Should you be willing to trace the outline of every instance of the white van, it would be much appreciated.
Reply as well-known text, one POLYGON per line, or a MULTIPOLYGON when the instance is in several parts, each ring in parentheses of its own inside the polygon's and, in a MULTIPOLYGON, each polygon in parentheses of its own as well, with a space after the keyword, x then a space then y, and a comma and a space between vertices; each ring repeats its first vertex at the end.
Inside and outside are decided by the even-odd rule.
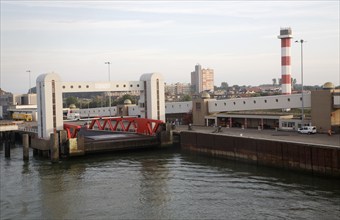
POLYGON ((301 134, 316 134, 317 132, 316 127, 314 126, 304 126, 300 128, 299 127, 298 132, 301 134))

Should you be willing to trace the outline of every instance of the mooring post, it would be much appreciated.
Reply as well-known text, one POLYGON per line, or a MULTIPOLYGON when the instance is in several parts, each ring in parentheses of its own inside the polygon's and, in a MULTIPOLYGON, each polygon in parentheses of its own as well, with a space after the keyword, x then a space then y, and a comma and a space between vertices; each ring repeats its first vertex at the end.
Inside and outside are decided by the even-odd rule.
POLYGON ((67 132, 65 130, 61 130, 60 132, 59 130, 59 148, 61 151, 61 155, 65 155, 66 154, 65 145, 66 147, 67 137, 67 132))
POLYGON ((10 158, 10 149, 11 145, 10 141, 9 132, 6 132, 4 136, 5 136, 5 158, 10 158))
POLYGON ((33 149, 33 156, 38 156, 39 154, 39 150, 37 149, 33 149))
POLYGON ((14 148, 15 146, 15 133, 14 132, 10 132, 10 143, 14 148))
POLYGON ((23 141, 22 139, 23 145, 23 159, 24 161, 28 161, 29 159, 29 135, 27 134, 23 134, 23 141))
POLYGON ((55 133, 50 134, 50 143, 51 161, 54 162, 58 162, 59 160, 59 146, 58 133, 54 132, 55 133))
POLYGON ((5 142, 5 156, 6 158, 10 158, 10 145, 11 147, 10 142, 6 141, 8 142, 5 142))
POLYGON ((3 146, 5 138, 5 137, 3 132, 0 132, 0 151, 4 150, 3 149, 3 146))

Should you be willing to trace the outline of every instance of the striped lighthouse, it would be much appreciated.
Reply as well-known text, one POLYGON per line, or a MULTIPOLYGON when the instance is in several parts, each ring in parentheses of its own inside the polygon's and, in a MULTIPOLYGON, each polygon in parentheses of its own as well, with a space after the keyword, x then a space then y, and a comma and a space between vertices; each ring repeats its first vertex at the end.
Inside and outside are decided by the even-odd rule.
POLYGON ((292 33, 291 28, 281 28, 280 30, 280 34, 277 38, 281 39, 281 78, 282 94, 291 94, 291 43, 292 33))

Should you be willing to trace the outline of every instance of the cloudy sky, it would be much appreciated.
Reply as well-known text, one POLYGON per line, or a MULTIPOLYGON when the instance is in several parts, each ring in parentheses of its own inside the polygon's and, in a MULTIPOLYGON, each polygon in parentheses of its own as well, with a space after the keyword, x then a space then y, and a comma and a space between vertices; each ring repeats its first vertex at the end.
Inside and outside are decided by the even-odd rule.
MULTIPOLYGON (((225 81, 232 85, 257 85, 272 82, 272 78, 279 78, 281 74, 280 61, 281 54, 280 41, 277 37, 281 27, 292 27, 294 40, 303 39, 307 41, 304 45, 304 85, 321 85, 328 80, 339 86, 339 1, 79 1, 1 1, 1 89, 15 93, 26 93, 30 84, 27 70, 31 71, 32 85, 38 75, 52 71, 60 74, 63 81, 108 81, 108 67, 105 62, 111 62, 111 81, 138 80, 142 73, 158 72, 162 74, 166 83, 190 82, 190 73, 198 62, 204 68, 212 68, 215 72, 215 86, 225 81)), ((292 43, 292 76, 300 84, 300 44, 292 43)))

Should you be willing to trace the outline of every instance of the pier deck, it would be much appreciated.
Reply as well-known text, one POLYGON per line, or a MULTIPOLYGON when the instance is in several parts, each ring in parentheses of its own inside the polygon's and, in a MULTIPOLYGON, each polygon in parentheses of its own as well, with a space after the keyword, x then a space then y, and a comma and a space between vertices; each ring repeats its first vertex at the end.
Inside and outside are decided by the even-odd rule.
POLYGON ((144 148, 149 147, 153 147, 159 145, 158 137, 154 136, 148 136, 134 133, 120 132, 97 131, 95 130, 82 130, 80 134, 84 137, 84 153, 87 154, 104 152, 128 149, 144 148))
MULTIPOLYGON (((320 133, 308 135, 309 134, 300 134, 295 131, 286 131, 264 130, 250 129, 232 128, 228 128, 222 127, 222 131, 215 134, 222 135, 244 137, 271 140, 299 143, 328 146, 336 147, 340 147, 340 134, 333 134, 331 137, 327 134, 320 133)), ((217 129, 213 127, 193 126, 193 131, 201 133, 212 133, 217 129)), ((188 131, 188 125, 181 125, 175 127, 174 133, 179 133, 182 131, 188 131)))

